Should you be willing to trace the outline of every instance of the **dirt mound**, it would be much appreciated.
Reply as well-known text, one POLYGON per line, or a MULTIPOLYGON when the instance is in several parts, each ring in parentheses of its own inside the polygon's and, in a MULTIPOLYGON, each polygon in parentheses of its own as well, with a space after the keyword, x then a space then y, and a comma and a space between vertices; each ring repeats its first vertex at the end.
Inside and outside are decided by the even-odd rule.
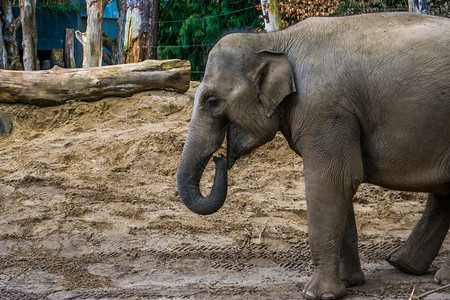
MULTIPOLYGON (((144 92, 128 98, 108 98, 94 103, 73 103, 57 107, 41 108, 24 105, 0 104, 0 108, 13 121, 14 131, 10 136, 0 137, 0 299, 143 299, 155 298, 172 299, 280 299, 297 298, 312 271, 307 240, 306 209, 302 160, 288 146, 281 134, 270 143, 238 161, 229 174, 229 196, 223 208, 211 216, 199 216, 188 211, 180 201, 176 186, 176 169, 188 128, 197 83, 193 83, 191 90, 184 95, 168 91, 144 92)), ((433 273, 450 249, 450 242, 448 238, 427 275, 418 277, 404 274, 394 269, 384 261, 384 257, 404 240, 419 218, 425 202, 425 195, 391 191, 369 185, 362 185, 355 199, 355 208, 360 239, 360 251, 367 284, 349 290, 349 299, 408 298, 414 285, 417 293, 434 288, 433 273)), ((214 169, 212 162, 207 168, 201 185, 206 192, 211 186, 214 169)), ((445 299, 449 294, 439 293, 425 299, 445 299)))

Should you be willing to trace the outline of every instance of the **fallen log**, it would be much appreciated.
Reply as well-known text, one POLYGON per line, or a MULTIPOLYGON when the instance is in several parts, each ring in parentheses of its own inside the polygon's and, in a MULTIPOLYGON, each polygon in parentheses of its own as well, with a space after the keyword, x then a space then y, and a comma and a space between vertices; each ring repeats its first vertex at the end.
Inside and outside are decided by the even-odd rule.
POLYGON ((40 106, 53 106, 75 101, 95 101, 108 96, 128 96, 138 92, 155 89, 172 89, 183 94, 189 89, 190 79, 190 61, 175 60, 148 60, 138 63, 79 69, 67 69, 56 66, 52 70, 38 71, 20 71, 0 70, 0 102, 15 103, 25 103, 40 106))

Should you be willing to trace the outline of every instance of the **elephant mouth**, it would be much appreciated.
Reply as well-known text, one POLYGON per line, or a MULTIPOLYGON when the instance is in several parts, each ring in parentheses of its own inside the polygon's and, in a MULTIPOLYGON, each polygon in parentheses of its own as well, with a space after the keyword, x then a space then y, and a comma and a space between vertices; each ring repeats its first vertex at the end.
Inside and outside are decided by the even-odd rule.
POLYGON ((242 155, 232 144, 231 141, 230 133, 230 129, 228 129, 227 132, 226 136, 227 140, 227 169, 229 170, 233 167, 235 163, 242 155))

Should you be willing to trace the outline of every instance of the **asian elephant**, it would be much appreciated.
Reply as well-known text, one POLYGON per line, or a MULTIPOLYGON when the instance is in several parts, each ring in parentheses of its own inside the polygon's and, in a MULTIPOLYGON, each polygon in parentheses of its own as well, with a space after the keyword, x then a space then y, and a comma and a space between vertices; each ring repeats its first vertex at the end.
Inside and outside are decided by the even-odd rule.
MULTIPOLYGON (((424 214, 407 241, 389 256, 388 261, 398 269, 417 274, 425 273, 438 251, 450 227, 450 19, 410 13, 381 13, 338 18, 311 18, 279 32, 256 34, 235 33, 223 37, 210 52, 204 78, 196 93, 192 117, 177 173, 179 195, 188 208, 199 214, 212 214, 223 205, 227 192, 227 172, 238 158, 273 139, 280 130, 292 149, 303 158, 308 212, 309 242, 315 269, 314 274, 303 290, 303 296, 308 299, 333 299, 343 297, 347 286, 362 284, 365 279, 360 264, 357 246, 357 235, 352 199, 359 185, 366 182, 393 189, 430 193, 424 214), (215 157, 216 172, 210 196, 203 197, 198 187, 206 164, 227 136, 227 157, 215 157)), ((450 261, 437 274, 437 281, 450 280, 450 261)))

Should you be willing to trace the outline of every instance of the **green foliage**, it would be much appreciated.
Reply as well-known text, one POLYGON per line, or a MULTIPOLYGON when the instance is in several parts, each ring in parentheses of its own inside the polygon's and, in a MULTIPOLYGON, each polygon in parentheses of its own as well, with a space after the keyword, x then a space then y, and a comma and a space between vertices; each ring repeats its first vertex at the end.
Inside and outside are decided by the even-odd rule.
POLYGON ((236 29, 248 29, 253 30, 257 28, 263 28, 263 22, 258 16, 262 13, 254 7, 261 2, 257 0, 186 0, 182 1, 178 0, 160 0, 160 21, 158 47, 158 57, 163 59, 174 58, 179 58, 189 60, 192 66, 193 76, 196 79, 200 79, 205 67, 207 56, 212 46, 224 32, 236 29), (163 47, 165 46, 177 46, 175 47, 163 47))
MULTIPOLYGON (((43 9, 47 10, 56 14, 62 14, 67 15, 72 12, 79 13, 81 8, 77 5, 71 5, 69 0, 37 0, 36 7, 38 9, 43 9)), ((12 0, 12 6, 19 7, 20 0, 12 0)))
POLYGON ((450 9, 449 11, 450 1, 448 0, 431 0, 430 3, 430 14, 434 15, 438 15, 448 17, 450 17, 450 9))
POLYGON ((37 3, 37 8, 40 9, 45 9, 50 11, 56 14, 63 14, 67 15, 72 12, 80 13, 80 9, 78 5, 65 5, 51 4, 37 3))

